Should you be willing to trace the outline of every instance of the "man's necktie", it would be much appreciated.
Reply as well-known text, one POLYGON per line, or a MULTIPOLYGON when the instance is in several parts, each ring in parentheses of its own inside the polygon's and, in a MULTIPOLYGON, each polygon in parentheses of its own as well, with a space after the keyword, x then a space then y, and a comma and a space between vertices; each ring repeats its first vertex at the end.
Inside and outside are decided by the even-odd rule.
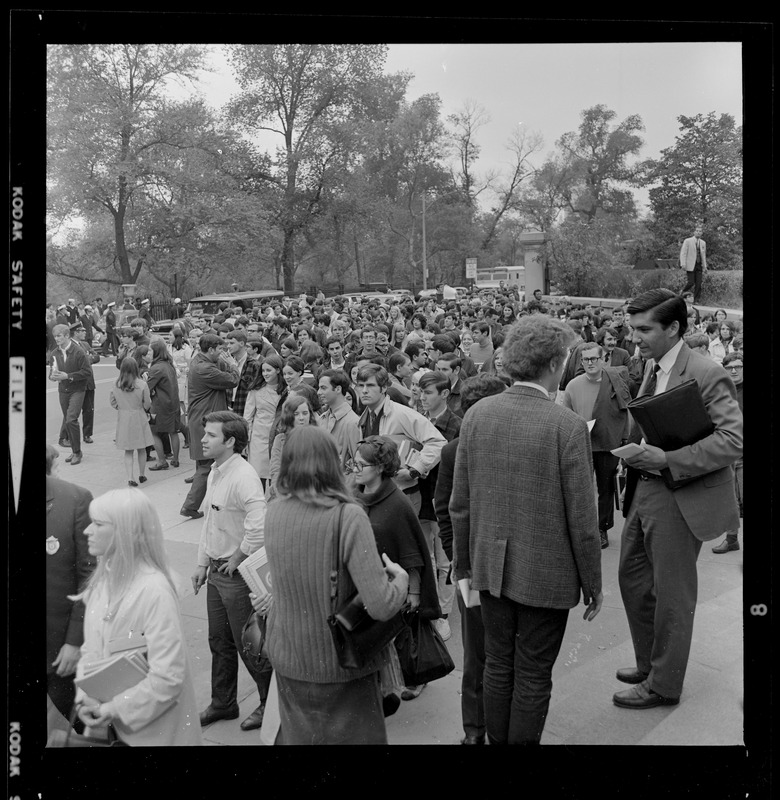
POLYGON ((657 385, 657 375, 660 368, 660 365, 656 363, 653 368, 653 372, 643 393, 643 396, 654 395, 657 385))
POLYGON ((377 429, 377 414, 371 411, 369 413, 369 423, 370 427, 371 435, 374 435, 377 429))

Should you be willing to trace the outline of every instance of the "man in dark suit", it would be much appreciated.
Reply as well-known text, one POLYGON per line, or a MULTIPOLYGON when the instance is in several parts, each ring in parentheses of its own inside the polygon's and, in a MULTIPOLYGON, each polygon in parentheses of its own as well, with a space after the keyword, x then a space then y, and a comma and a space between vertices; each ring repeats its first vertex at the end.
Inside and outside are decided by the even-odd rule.
POLYGON ((207 482, 213 459, 204 455, 202 440, 204 433, 203 417, 212 412, 227 410, 227 395, 239 382, 238 364, 232 356, 222 350, 222 340, 214 334, 204 334, 198 341, 199 351, 192 358, 188 375, 188 422, 190 437, 190 457, 196 461, 196 470, 190 490, 184 501, 180 514, 195 519, 203 518, 203 513, 199 509, 206 494, 207 482))
POLYGON ((94 427, 94 406, 95 386, 94 373, 92 366, 100 361, 100 357, 88 341, 86 329, 81 323, 77 323, 71 329, 76 342, 86 354, 90 364, 90 375, 87 381, 82 409, 83 435, 83 442, 93 444, 92 436, 94 427))
MULTIPOLYGON (((620 557, 619 582, 635 652, 636 667, 618 670, 617 678, 633 687, 613 695, 615 705, 635 710, 679 703, 690 650, 697 597, 697 558, 703 541, 713 540, 724 530, 739 527, 738 505, 733 487, 734 477, 733 465, 742 455, 743 427, 734 384, 720 364, 689 349, 682 339, 688 322, 685 300, 667 289, 653 289, 633 299, 628 308, 634 341, 647 362, 645 377, 638 396, 659 394, 694 378, 714 428, 711 434, 693 444, 667 452, 645 443, 643 452, 625 460, 629 466, 624 507, 625 520, 620 557), (667 488, 659 473, 668 468, 674 480, 691 481, 673 491, 667 488)), ((643 435, 635 424, 630 439, 639 442, 643 435)))
POLYGON ((449 509, 453 528, 455 578, 470 578, 472 588, 479 591, 485 635, 484 701, 487 736, 491 744, 539 744, 547 714, 552 687, 551 672, 561 646, 569 612, 582 598, 587 606, 584 619, 593 620, 602 604, 600 551, 588 429, 584 421, 573 412, 551 401, 549 393, 558 387, 568 348, 574 338, 570 326, 540 314, 519 319, 511 328, 503 345, 503 367, 515 383, 502 394, 484 399, 466 413, 462 424, 449 509))
POLYGON ((107 304, 107 309, 105 318, 106 334, 106 339, 103 345, 102 351, 102 355, 106 356, 110 354, 116 356, 118 352, 119 344, 119 340, 116 331, 116 325, 115 302, 112 301, 107 304))
POLYGON ((95 560, 89 553, 84 531, 90 521, 88 511, 93 496, 88 490, 52 476, 52 467, 57 455, 55 448, 47 445, 46 476, 46 574, 47 686, 49 697, 63 716, 69 718, 75 695, 73 679, 83 640, 84 603, 80 601, 75 603, 68 598, 81 590, 95 566, 95 560))
POLYGON ((617 346, 618 336, 618 332, 612 328, 605 327, 598 330, 595 336, 595 341, 602 346, 604 353, 604 362, 607 366, 614 367, 624 367, 628 368, 630 365, 630 355, 628 351, 623 348, 617 346))
MULTIPOLYGON (((463 672, 461 684, 461 708, 464 736, 460 743, 467 745, 482 745, 485 740, 485 721, 483 701, 483 676, 485 659, 484 632, 480 605, 467 607, 460 591, 456 588, 455 594, 460 614, 463 649, 463 672)), ((453 557, 453 542, 452 525, 448 507, 451 497, 455 462, 459 441, 458 437, 448 442, 443 448, 434 495, 434 505, 442 548, 449 562, 453 557)), ((495 375, 481 373, 463 382, 460 404, 463 414, 480 399, 505 391, 507 385, 495 375)))
POLYGON ((72 465, 79 465, 82 460, 79 420, 89 378, 92 372, 90 363, 84 350, 71 340, 69 327, 65 325, 56 325, 52 331, 57 346, 50 353, 47 362, 50 367, 49 379, 58 383, 59 400, 63 415, 63 426, 68 439, 59 438, 61 446, 65 446, 66 440, 73 453, 65 460, 72 465))

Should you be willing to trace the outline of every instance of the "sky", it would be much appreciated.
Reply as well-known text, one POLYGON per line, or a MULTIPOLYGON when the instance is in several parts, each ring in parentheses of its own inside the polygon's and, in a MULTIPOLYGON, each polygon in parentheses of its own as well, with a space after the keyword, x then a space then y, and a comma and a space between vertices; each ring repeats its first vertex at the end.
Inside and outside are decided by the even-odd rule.
MULTIPOLYGON (((644 143, 639 159, 658 158, 662 149, 672 146, 679 131, 677 116, 727 112, 742 124, 742 55, 740 42, 509 44, 390 44, 385 72, 410 72, 413 76, 406 95, 409 102, 424 94, 437 93, 442 101, 442 118, 461 109, 466 101, 476 101, 491 119, 476 134, 482 152, 476 167, 478 175, 493 170, 507 172, 509 159, 505 144, 518 124, 543 137, 543 147, 531 162, 538 167, 563 133, 577 130, 582 110, 602 103, 617 113, 616 123, 635 113, 645 122, 644 143)), ((210 105, 221 106, 236 89, 225 60, 215 46, 214 65, 219 72, 205 77, 201 89, 210 105)), ((642 212, 647 200, 647 192, 635 192, 642 212)))

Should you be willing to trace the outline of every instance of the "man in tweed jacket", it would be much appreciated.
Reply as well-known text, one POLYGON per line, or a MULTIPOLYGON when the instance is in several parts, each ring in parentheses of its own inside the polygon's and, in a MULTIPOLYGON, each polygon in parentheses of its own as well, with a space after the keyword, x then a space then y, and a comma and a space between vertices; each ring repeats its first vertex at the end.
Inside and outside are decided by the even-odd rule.
POLYGON ((583 618, 593 620, 602 604, 600 548, 591 466, 591 449, 587 425, 579 416, 551 401, 548 393, 556 388, 574 335, 569 325, 538 314, 519 320, 511 329, 504 344, 503 363, 515 384, 502 394, 483 399, 466 413, 462 425, 449 507, 454 537, 454 569, 456 578, 470 578, 472 587, 480 592, 485 638, 484 706, 487 736, 491 744, 538 744, 544 727, 552 687, 551 672, 561 646, 569 610, 582 599, 588 607, 583 618))

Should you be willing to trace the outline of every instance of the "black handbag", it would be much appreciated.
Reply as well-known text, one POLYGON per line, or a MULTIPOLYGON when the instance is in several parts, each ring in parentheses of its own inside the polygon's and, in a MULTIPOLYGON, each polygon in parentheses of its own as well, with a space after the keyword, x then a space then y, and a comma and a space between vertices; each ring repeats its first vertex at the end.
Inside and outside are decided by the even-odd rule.
POLYGON ((344 504, 342 504, 333 540, 332 561, 330 577, 331 585, 331 614, 327 619, 340 666, 346 669, 359 669, 371 662, 385 646, 406 626, 400 611, 389 620, 381 621, 373 619, 368 613, 357 591, 340 606, 338 605, 339 587, 339 549, 340 533, 344 504))
POLYGON ((247 619, 243 627, 241 637, 243 651, 247 659, 251 662, 257 665, 263 655, 265 645, 266 629, 266 617, 261 615, 254 610, 247 619))
POLYGON ((409 613, 409 620, 403 632, 398 637, 395 644, 406 686, 416 686, 427 683, 445 676, 454 670, 455 666, 444 642, 430 620, 423 618, 417 611, 409 613))

